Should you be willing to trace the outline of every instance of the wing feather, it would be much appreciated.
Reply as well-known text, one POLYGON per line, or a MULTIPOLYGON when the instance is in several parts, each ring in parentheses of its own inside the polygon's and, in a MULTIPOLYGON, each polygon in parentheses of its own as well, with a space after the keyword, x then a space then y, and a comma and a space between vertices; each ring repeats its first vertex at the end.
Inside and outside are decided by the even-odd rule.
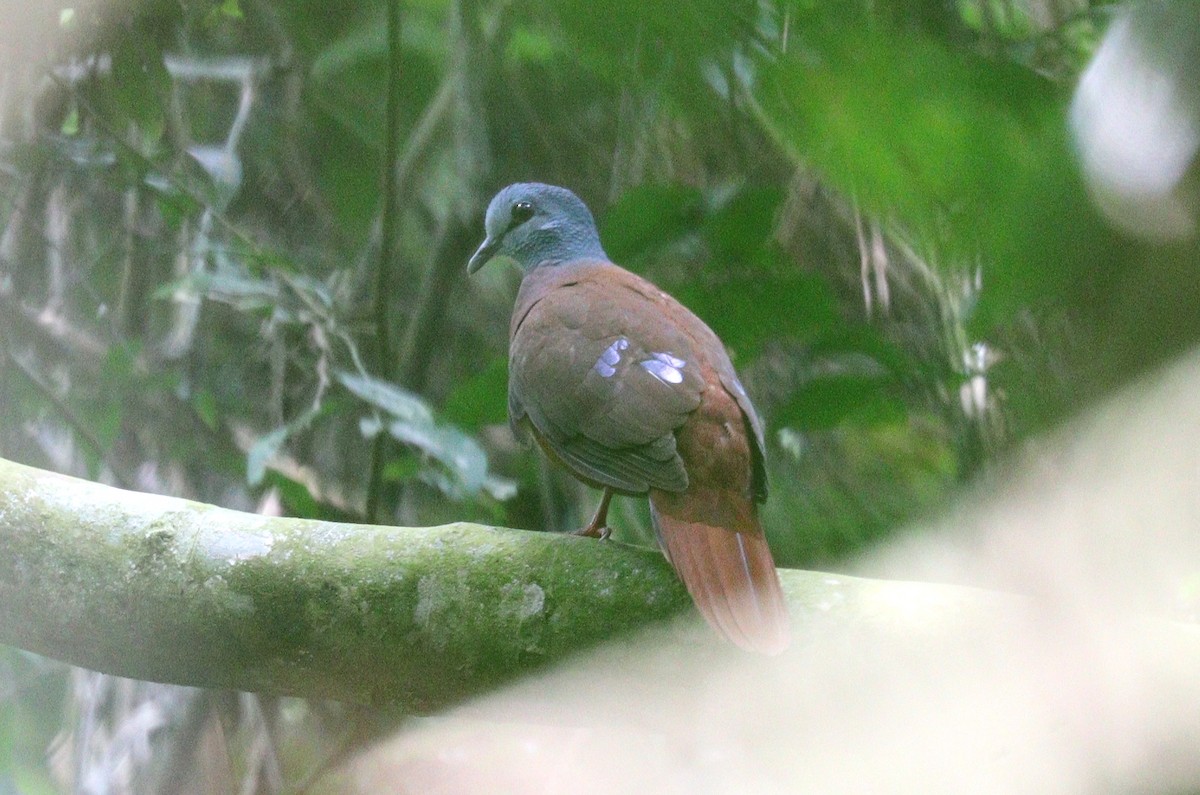
MULTIPOLYGON (((687 474, 676 450, 674 432, 699 405, 705 385, 690 338, 665 319, 660 292, 622 270, 618 275, 599 273, 596 278, 547 280, 536 297, 524 296, 527 305, 511 333, 509 391, 510 417, 517 423, 516 411, 529 418, 544 445, 584 478, 628 492, 641 493, 652 487, 677 492, 687 488, 687 474), (604 282, 605 275, 646 285, 644 290, 615 290, 604 282)), ((539 275, 535 272, 527 277, 526 284, 539 275)))

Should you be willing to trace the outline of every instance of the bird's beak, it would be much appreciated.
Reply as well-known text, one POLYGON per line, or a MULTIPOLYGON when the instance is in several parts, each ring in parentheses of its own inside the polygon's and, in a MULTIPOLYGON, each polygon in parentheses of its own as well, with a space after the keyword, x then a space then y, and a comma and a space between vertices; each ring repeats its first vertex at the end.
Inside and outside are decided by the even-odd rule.
POLYGON ((478 270, 492 258, 499 242, 488 237, 483 242, 469 260, 467 268, 469 274, 473 274, 478 270))

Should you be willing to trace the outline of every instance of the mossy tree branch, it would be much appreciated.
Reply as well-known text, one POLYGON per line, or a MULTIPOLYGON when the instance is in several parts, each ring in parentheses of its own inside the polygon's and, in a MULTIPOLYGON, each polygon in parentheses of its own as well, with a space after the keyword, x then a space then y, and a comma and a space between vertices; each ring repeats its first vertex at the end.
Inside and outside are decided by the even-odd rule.
POLYGON ((86 667, 128 677, 208 687, 271 692, 427 710, 461 699, 607 638, 688 609, 688 598, 659 554, 616 544, 460 523, 430 528, 377 527, 259 516, 171 498, 125 491, 0 460, 0 642, 86 667))

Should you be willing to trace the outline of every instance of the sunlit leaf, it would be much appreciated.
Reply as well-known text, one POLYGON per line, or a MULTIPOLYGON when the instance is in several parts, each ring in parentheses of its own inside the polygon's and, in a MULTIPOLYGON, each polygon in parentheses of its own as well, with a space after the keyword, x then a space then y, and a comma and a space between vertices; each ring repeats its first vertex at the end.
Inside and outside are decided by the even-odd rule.
POLYGON ((513 30, 504 53, 506 59, 530 63, 543 63, 549 61, 561 48, 558 42, 546 31, 524 26, 519 26, 513 30))
POLYGON ((392 383, 371 376, 340 370, 334 374, 338 382, 351 392, 369 404, 388 413, 393 417, 405 422, 432 423, 432 413, 426 403, 418 396, 392 383))
POLYGON ((487 473, 487 456, 475 440, 459 431, 445 426, 438 426, 430 422, 396 421, 386 427, 393 438, 417 448, 439 461, 453 474, 458 488, 446 488, 453 493, 475 493, 482 487, 487 473))
POLYGON ((483 490, 493 498, 500 501, 506 501, 511 499, 516 496, 518 488, 518 483, 514 480, 493 475, 488 475, 485 479, 483 485, 483 490))
POLYGON ((77 107, 72 107, 64 119, 60 127, 60 132, 65 136, 76 136, 79 132, 79 112, 77 107))
POLYGON ((246 475, 248 483, 253 486, 259 485, 263 480, 268 462, 277 455, 292 432, 292 428, 286 424, 261 437, 251 446, 246 455, 246 475))
POLYGON ((277 489, 281 500, 286 507, 290 515, 305 518, 325 518, 326 513, 320 504, 303 484, 285 476, 276 471, 267 471, 262 480, 263 485, 277 489))

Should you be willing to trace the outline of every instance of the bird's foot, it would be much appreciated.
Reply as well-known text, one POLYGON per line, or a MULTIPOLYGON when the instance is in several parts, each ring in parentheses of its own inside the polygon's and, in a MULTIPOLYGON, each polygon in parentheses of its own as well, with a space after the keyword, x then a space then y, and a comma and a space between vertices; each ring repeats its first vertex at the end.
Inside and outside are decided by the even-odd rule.
POLYGON ((613 493, 611 488, 605 488, 601 500, 595 513, 587 525, 577 530, 573 531, 573 535, 596 538, 603 540, 609 539, 612 530, 607 525, 607 515, 609 504, 613 493))
POLYGON ((606 540, 610 537, 612 530, 606 525, 598 525, 594 521, 585 526, 576 530, 570 534, 585 537, 598 538, 601 540, 606 540))

